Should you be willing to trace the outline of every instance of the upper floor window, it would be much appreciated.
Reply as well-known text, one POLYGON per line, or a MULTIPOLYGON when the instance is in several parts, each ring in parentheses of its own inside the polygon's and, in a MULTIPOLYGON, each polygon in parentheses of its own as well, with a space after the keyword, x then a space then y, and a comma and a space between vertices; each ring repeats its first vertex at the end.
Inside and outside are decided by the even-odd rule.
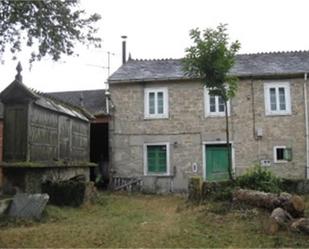
MULTIPOLYGON (((204 96, 205 112, 205 116, 225 116, 225 106, 223 98, 220 96, 209 95, 209 92, 207 88, 204 88, 204 96)), ((228 100, 227 106, 228 110, 228 114, 229 116, 230 108, 230 102, 228 100)))
POLYGON ((146 88, 145 91, 144 101, 145 111, 145 118, 168 118, 168 89, 166 88, 146 88))
POLYGON ((290 87, 289 83, 285 82, 281 83, 266 83, 264 84, 265 104, 265 111, 266 115, 286 115, 291 114, 290 92, 290 87))

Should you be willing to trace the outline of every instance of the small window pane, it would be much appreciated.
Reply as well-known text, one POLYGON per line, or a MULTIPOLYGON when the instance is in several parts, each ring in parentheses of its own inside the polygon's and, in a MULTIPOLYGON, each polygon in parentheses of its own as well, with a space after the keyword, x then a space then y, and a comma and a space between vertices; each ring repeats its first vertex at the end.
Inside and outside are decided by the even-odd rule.
POLYGON ((150 145, 148 146, 147 147, 147 158, 148 168, 148 172, 153 173, 166 173, 167 166, 166 163, 167 156, 166 155, 166 146, 164 145, 150 145))
POLYGON ((284 160, 284 148, 276 148, 276 159, 279 160, 284 160))
POLYGON ((275 88, 271 88, 269 89, 270 93, 270 103, 271 109, 272 111, 276 111, 277 110, 276 95, 276 90, 275 88))
POLYGON ((214 96, 209 96, 209 102, 210 108, 210 112, 216 112, 216 97, 214 96))
POLYGON ((285 92, 285 88, 281 87, 279 89, 279 100, 280 110, 286 110, 286 103, 285 92))
POLYGON ((225 107, 223 99, 221 96, 218 96, 219 108, 218 107, 219 111, 220 112, 224 112, 225 111, 225 107))
POLYGON ((163 114, 164 110, 163 105, 164 107, 163 98, 163 92, 158 92, 157 95, 157 102, 158 110, 158 114, 163 114))
POLYGON ((150 92, 149 95, 149 114, 155 114, 155 94, 154 92, 150 92))

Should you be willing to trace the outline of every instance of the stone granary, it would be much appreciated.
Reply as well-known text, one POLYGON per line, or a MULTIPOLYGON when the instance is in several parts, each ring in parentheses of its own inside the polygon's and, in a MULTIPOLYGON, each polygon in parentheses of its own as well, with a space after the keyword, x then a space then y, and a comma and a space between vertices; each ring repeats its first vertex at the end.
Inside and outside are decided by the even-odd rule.
POLYGON ((49 180, 61 180, 70 178, 79 175, 84 175, 87 180, 89 180, 89 168, 94 165, 89 163, 90 133, 90 120, 95 118, 85 110, 62 101, 49 95, 32 90, 27 87, 22 83, 20 63, 17 69, 17 74, 14 81, 4 90, 0 93, 0 99, 4 107, 4 117, 3 162, 1 165, 1 169, 3 176, 3 190, 9 191, 13 189, 18 189, 24 192, 40 192, 40 188, 42 181, 49 180))
MULTIPOLYGON (((122 65, 109 79, 111 98, 115 107, 110 125, 111 157, 111 166, 117 177, 142 178, 144 188, 156 191, 186 191, 189 177, 194 176, 201 176, 207 181, 227 179, 227 151, 225 133, 224 107, 219 96, 211 96, 198 79, 189 78, 182 69, 181 59, 145 60, 130 60, 122 65)), ((237 95, 230 101, 228 109, 229 114, 231 141, 230 146, 234 172, 239 175, 257 163, 266 167, 280 177, 309 179, 309 158, 308 91, 309 51, 293 52, 262 53, 237 55, 235 64, 230 73, 240 79, 237 95)))

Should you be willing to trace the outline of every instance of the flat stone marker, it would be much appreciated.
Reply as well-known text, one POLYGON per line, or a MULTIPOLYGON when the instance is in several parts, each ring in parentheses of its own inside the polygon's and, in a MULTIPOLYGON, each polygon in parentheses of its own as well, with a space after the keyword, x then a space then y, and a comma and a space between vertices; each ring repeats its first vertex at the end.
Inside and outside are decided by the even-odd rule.
POLYGON ((17 193, 14 197, 9 211, 9 215, 13 217, 24 218, 35 218, 40 219, 43 211, 49 199, 49 195, 47 194, 33 194, 17 193))
POLYGON ((6 210, 7 212, 12 201, 12 198, 6 198, 8 199, 4 199, 0 200, 0 215, 4 215, 6 212, 6 210))

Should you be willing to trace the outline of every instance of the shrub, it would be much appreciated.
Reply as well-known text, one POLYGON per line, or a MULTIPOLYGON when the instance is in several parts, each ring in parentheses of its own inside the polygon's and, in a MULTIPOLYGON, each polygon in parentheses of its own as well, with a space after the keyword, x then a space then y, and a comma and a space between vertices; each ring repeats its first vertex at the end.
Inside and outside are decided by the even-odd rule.
POLYGON ((55 182, 47 181, 42 184, 42 192, 47 193, 50 197, 49 203, 60 206, 73 206, 77 207, 81 205, 82 204, 84 200, 86 184, 84 181, 77 180, 73 179, 75 180, 59 181, 55 182))
POLYGON ((234 186, 233 182, 229 181, 222 181, 218 182, 203 182, 202 191, 202 196, 204 200, 208 199, 218 201, 232 200, 232 193, 234 186))
POLYGON ((247 171, 244 175, 240 176, 236 179, 236 185, 237 185, 243 188, 247 188, 260 191, 278 193, 281 191, 281 179, 273 175, 271 171, 258 165, 257 165, 247 171))
POLYGON ((201 177, 191 177, 189 181, 189 185, 188 187, 189 191, 188 200, 195 203, 199 203, 201 201, 202 197, 202 185, 203 181, 201 177))

